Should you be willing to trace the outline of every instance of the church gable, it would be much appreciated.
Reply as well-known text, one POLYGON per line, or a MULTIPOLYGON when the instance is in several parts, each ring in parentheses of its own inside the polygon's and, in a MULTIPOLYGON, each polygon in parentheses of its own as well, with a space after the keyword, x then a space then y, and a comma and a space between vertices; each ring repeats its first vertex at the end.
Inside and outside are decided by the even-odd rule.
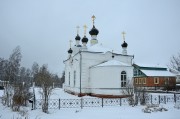
POLYGON ((112 59, 114 60, 110 60, 95 66, 93 67, 106 67, 115 66, 119 66, 123 67, 132 66, 130 65, 119 61, 112 59))

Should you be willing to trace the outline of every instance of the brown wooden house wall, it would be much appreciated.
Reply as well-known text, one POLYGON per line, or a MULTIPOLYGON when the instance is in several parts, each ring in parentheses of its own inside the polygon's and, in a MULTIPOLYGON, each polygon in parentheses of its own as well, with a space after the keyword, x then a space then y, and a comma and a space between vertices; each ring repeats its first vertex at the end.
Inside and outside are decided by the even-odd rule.
POLYGON ((177 86, 176 85, 176 78, 174 77, 156 77, 150 76, 148 77, 134 77, 134 86, 137 87, 164 87, 168 85, 164 82, 168 79, 166 78, 169 78, 169 82, 168 86, 173 87, 177 86), (159 83, 157 84, 154 83, 154 78, 159 78, 159 83), (139 84, 140 79, 141 80, 143 80, 146 79, 146 83, 144 84, 143 85, 143 81, 141 81, 141 84, 139 84), (136 84, 136 78, 138 80, 138 84, 136 84))

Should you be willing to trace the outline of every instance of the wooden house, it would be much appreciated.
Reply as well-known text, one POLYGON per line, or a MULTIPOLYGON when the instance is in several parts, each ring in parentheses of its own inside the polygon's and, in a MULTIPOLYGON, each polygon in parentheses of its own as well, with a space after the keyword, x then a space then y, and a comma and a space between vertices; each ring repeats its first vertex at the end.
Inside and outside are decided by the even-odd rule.
POLYGON ((133 81, 134 87, 141 87, 149 89, 153 89, 158 90, 156 89, 169 90, 174 90, 176 87, 176 76, 167 70, 167 68, 161 67, 151 67, 141 66, 136 64, 132 65, 134 66, 134 72, 133 81))

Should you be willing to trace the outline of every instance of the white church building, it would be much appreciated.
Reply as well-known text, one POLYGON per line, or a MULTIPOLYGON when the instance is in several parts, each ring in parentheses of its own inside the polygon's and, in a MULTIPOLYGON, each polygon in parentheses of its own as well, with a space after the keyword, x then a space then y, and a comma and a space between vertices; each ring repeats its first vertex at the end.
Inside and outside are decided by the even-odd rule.
POLYGON ((86 26, 84 26, 84 35, 82 39, 80 38, 78 28, 77 29, 77 35, 75 38, 75 45, 68 50, 68 57, 65 61, 64 59, 65 69, 65 82, 63 86, 64 90, 69 93, 80 96, 88 95, 92 96, 101 97, 123 97, 128 96, 123 92, 126 90, 130 88, 126 85, 131 82, 133 77, 133 68, 132 64, 134 56, 132 55, 128 55, 127 52, 127 48, 128 44, 125 42, 124 31, 123 34, 123 40, 124 40, 121 46, 122 46, 122 53, 120 52, 114 52, 112 49, 106 48, 101 44, 98 43, 98 39, 97 37, 99 32, 97 28, 96 28, 94 24, 95 16, 92 17, 93 21, 93 26, 89 33, 91 36, 90 45, 87 45, 88 41, 88 39, 86 36, 86 26))

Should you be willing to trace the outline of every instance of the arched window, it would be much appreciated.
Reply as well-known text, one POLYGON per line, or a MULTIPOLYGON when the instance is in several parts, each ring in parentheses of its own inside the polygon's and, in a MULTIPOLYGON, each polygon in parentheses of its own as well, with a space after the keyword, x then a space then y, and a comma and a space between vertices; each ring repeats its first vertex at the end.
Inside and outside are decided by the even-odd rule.
POLYGON ((71 75, 70 77, 70 71, 69 74, 69 87, 70 85, 70 79, 71 75))
POLYGON ((75 88, 76 78, 76 71, 74 71, 74 86, 75 88))
POLYGON ((126 73, 127 72, 123 71, 121 73, 121 87, 126 87, 126 73))

